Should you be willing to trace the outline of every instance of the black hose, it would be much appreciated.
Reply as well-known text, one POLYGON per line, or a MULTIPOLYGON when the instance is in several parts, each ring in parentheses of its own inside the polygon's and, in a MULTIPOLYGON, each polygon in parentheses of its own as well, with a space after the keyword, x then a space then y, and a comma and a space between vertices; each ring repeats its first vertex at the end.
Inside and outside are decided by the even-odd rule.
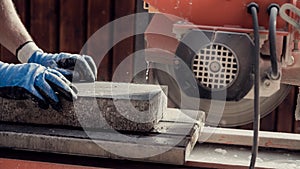
POLYGON ((254 114, 253 131, 254 129, 253 140, 252 153, 251 162, 249 167, 250 169, 254 169, 258 152, 258 146, 260 122, 260 71, 260 67, 259 63, 260 59, 260 47, 259 30, 258 15, 257 15, 259 7, 256 3, 250 3, 248 6, 248 12, 252 15, 254 32, 254 41, 255 45, 254 54, 254 101, 254 114))
POLYGON ((280 75, 278 70, 278 66, 276 48, 276 31, 277 17, 279 10, 279 6, 276 4, 271 4, 268 9, 269 15, 270 15, 269 26, 269 41, 270 47, 271 71, 270 77, 272 80, 276 80, 278 79, 280 75))

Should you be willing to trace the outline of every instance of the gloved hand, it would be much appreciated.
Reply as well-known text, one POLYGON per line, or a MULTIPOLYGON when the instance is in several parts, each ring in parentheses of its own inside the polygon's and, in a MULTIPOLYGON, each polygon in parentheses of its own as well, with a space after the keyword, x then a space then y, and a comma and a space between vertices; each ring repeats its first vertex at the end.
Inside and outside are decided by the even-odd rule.
POLYGON ((96 80, 97 74, 97 68, 93 60, 90 56, 84 55, 83 56, 76 54, 61 53, 57 54, 52 54, 44 53, 40 51, 37 51, 29 58, 28 63, 35 63, 40 64, 46 67, 54 69, 58 71, 64 75, 68 80, 72 81, 77 82, 81 80, 89 82, 93 82, 96 80))
POLYGON ((66 99, 71 101, 77 98, 76 94, 77 90, 63 75, 55 70, 47 68, 38 64, 33 63, 21 64, 17 64, 17 65, 0 62, 0 78, 1 76, 0 85, 0 96, 5 98, 12 99, 26 99, 31 98, 39 103, 40 107, 45 109, 49 107, 49 103, 55 110, 61 110, 61 105, 57 93, 63 95, 66 99))

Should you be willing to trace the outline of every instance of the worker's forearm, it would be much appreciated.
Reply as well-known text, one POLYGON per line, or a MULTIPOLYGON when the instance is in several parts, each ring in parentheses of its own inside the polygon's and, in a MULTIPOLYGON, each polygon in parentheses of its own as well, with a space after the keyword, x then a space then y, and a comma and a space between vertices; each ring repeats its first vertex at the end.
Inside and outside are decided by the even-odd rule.
POLYGON ((0 27, 0 43, 10 51, 14 54, 15 54, 17 48, 21 45, 28 41, 32 40, 32 39, 24 26, 21 21, 17 13, 16 12, 13 2, 10 0, 0 0, 0 20, 2 23, 0 27))

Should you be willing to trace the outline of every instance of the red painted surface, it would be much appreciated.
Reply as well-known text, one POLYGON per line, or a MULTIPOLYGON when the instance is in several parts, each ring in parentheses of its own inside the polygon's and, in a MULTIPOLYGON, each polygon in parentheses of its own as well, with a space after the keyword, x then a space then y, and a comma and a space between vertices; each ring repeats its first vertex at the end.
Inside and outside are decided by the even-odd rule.
MULTIPOLYGON (((252 22, 251 15, 247 11, 247 5, 254 1, 252 0, 202 0, 143 0, 150 5, 155 8, 160 12, 165 13, 172 14, 186 19, 194 24, 198 25, 219 26, 248 28, 252 29, 252 22)), ((268 28, 269 18, 267 12, 268 6, 272 3, 276 3, 280 5, 287 3, 291 3, 296 4, 296 0, 274 0, 270 1, 264 0, 255 0, 255 2, 259 4, 260 8, 259 15, 259 25, 268 28)), ((282 29, 287 29, 287 24, 283 20, 279 18, 277 26, 282 29)))
POLYGON ((89 167, 81 166, 77 166, 61 164, 52 163, 40 162, 28 161, 9 159, 1 159, 0 157, 0 169, 101 169, 99 168, 89 167))

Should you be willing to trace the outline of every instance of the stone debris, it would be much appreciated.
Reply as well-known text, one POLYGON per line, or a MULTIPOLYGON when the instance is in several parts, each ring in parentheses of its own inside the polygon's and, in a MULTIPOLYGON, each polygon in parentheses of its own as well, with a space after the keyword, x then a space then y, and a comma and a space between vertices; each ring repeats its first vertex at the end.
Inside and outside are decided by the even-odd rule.
POLYGON ((219 154, 226 155, 227 153, 227 151, 223 149, 219 148, 218 148, 214 150, 216 153, 221 153, 219 154))

